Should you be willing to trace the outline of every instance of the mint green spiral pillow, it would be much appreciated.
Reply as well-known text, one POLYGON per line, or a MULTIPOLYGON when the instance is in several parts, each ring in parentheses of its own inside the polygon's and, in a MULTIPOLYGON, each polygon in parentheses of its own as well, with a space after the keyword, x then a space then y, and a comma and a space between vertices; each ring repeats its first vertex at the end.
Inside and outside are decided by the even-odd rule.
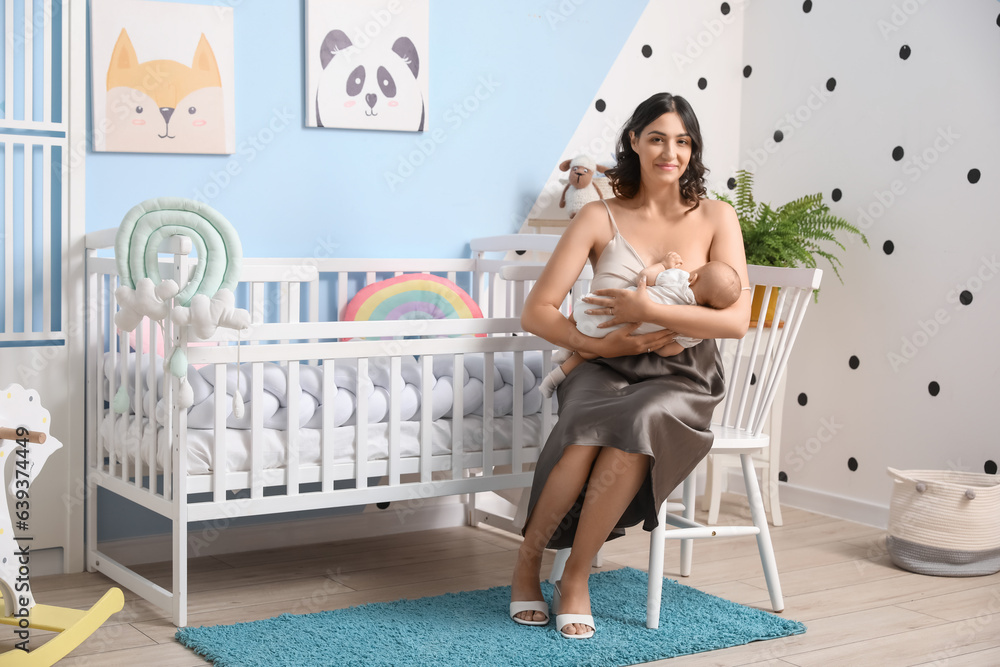
POLYGON ((204 203, 179 197, 160 197, 147 200, 133 207, 125 216, 118 230, 115 245, 116 261, 122 285, 134 289, 138 280, 148 276, 156 284, 160 283, 158 249, 163 240, 174 235, 188 236, 196 249, 199 260, 189 281, 175 298, 182 306, 188 306, 195 294, 204 294, 211 298, 221 289, 235 290, 241 272, 242 250, 238 235, 229 221, 217 211, 204 203))

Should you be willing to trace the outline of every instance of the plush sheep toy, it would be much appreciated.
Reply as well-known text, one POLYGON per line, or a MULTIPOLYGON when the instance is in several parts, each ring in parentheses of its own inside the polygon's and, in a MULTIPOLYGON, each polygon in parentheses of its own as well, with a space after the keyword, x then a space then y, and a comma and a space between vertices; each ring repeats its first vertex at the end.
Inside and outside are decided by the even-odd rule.
POLYGON ((573 218, 580 209, 589 202, 612 197, 613 193, 610 184, 606 178, 594 179, 595 173, 605 173, 606 167, 597 164, 594 159, 586 155, 580 155, 570 160, 566 160, 559 165, 560 171, 569 171, 569 179, 560 179, 560 182, 566 184, 559 203, 560 208, 567 208, 570 218, 573 218))

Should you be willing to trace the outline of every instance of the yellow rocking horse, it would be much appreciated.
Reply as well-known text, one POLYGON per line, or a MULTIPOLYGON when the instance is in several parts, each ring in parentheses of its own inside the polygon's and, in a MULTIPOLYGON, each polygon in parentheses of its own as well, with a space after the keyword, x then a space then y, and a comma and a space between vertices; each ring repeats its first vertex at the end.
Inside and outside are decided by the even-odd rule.
MULTIPOLYGON (((45 667, 55 664, 97 630, 109 617, 124 607, 124 596, 120 589, 112 588, 88 611, 35 603, 30 587, 30 537, 15 537, 6 492, 0 491, 0 591, 3 606, 0 625, 10 626, 15 648, 0 655, 0 667, 45 667), (32 645, 32 630, 45 630, 60 633, 38 647, 32 645)), ((15 384, 0 392, 0 474, 6 470, 8 458, 15 460, 9 494, 13 500, 18 530, 30 534, 30 486, 50 455, 63 445, 49 434, 49 412, 41 406, 37 392, 15 384)))

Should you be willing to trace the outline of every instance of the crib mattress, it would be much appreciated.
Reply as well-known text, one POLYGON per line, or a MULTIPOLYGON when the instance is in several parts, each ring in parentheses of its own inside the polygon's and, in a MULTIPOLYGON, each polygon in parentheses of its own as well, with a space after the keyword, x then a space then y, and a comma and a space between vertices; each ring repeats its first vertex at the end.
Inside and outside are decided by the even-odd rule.
MULTIPOLYGON (((105 445, 119 460, 126 456, 130 467, 135 466, 135 457, 138 450, 145 466, 161 471, 170 451, 165 429, 157 426, 155 465, 153 454, 153 431, 147 419, 136 419, 134 415, 118 415, 106 411, 100 422, 100 438, 105 445)), ((187 432, 188 459, 187 472, 190 476, 210 474, 214 469, 213 455, 215 436, 214 430, 189 428, 187 432)), ((251 467, 252 430, 227 428, 225 432, 226 472, 248 472, 251 467)), ((262 438, 254 445, 261 448, 264 469, 280 469, 288 464, 288 431, 264 428, 262 438)), ((357 458, 356 427, 352 425, 332 428, 334 463, 353 463, 357 458)), ((300 465, 320 464, 322 429, 304 428, 297 431, 300 465)), ((367 457, 370 462, 388 459, 389 439, 389 423, 374 423, 367 426, 367 457)), ((462 419, 462 449, 467 452, 482 452, 483 436, 483 417, 468 415, 462 419)), ((431 422, 431 446, 433 455, 451 454, 453 419, 439 419, 431 422)), ((420 453, 420 421, 400 422, 400 458, 418 457, 420 453)), ((494 451, 510 450, 513 440, 514 417, 494 417, 492 430, 494 451)), ((542 422, 540 413, 522 418, 524 443, 530 446, 541 446, 542 422)))

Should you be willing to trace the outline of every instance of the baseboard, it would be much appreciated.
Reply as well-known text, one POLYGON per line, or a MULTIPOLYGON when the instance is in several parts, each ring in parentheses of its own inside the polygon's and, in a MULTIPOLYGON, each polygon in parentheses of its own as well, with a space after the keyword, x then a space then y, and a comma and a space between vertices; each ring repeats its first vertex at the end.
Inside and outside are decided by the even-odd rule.
MULTIPOLYGON (((393 503, 386 509, 341 516, 280 521, 241 526, 232 526, 221 529, 199 527, 188 532, 188 558, 257 550, 270 546, 294 547, 313 544, 467 525, 468 507, 454 496, 453 502, 435 502, 419 507, 396 507, 393 503)), ((123 564, 132 565, 167 561, 171 559, 172 536, 167 534, 100 542, 100 551, 123 564)))
MULTIPOLYGON (((883 529, 888 525, 889 507, 826 492, 781 482, 779 488, 780 506, 788 506, 883 529)), ((730 472, 726 480, 728 492, 746 496, 742 473, 730 472)))

